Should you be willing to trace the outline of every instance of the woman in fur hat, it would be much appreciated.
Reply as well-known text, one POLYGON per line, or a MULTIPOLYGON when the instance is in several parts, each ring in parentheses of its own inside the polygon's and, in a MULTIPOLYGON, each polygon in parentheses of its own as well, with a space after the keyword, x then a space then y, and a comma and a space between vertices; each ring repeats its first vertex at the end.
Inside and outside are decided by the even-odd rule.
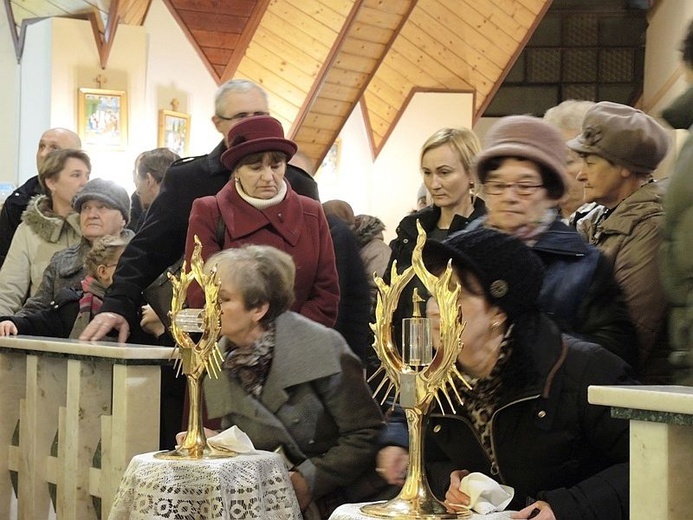
POLYGON ((91 164, 88 155, 80 150, 64 149, 51 152, 43 162, 39 170, 38 179, 45 195, 36 195, 30 202, 22 217, 22 222, 15 233, 6 258, 0 270, 0 315, 10 315, 20 310, 27 298, 35 294, 42 280, 44 271, 55 253, 80 242, 81 233, 79 223, 79 216, 72 207, 72 201, 77 192, 88 182, 91 170, 91 164))

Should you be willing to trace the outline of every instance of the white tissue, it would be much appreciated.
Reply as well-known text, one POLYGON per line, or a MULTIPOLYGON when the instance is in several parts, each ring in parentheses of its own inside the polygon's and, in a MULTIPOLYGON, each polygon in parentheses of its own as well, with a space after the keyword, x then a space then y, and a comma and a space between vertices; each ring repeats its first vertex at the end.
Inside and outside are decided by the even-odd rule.
POLYGON ((491 478, 481 473, 476 472, 465 476, 461 481, 459 488, 462 492, 469 496, 470 500, 469 508, 480 514, 487 514, 498 511, 503 511, 508 505, 514 497, 514 489, 509 486, 501 485, 491 478))
POLYGON ((213 454, 220 455, 226 455, 233 452, 246 454, 255 452, 254 446, 247 434, 234 425, 230 428, 221 432, 214 436, 207 439, 207 442, 211 449, 213 454))

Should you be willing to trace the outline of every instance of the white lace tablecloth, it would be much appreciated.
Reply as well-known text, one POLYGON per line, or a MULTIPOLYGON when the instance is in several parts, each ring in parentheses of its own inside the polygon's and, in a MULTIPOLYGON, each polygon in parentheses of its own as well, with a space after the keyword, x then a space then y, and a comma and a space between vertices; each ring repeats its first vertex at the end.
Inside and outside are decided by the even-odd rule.
MULTIPOLYGON (((360 503, 358 504, 346 504, 339 507, 335 510, 329 518, 329 520, 372 520, 372 518, 361 513, 360 507, 366 504, 364 503, 360 503)), ((468 518, 472 520, 505 520, 510 519, 511 511, 504 511, 485 515, 475 514, 468 518)))
POLYGON ((133 458, 123 476, 109 515, 109 520, 118 520, 231 519, 246 519, 257 518, 279 520, 292 519, 301 520, 302 516, 284 463, 278 454, 261 451, 256 453, 228 458, 191 461, 176 461, 156 459, 153 453, 138 455, 133 458))

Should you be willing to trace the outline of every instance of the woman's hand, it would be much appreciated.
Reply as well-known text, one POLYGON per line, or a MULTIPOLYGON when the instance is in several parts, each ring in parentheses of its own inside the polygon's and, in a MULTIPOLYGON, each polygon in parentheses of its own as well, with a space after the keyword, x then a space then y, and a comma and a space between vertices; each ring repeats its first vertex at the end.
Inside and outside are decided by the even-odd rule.
POLYGON ((379 451, 377 455, 377 463, 376 472, 390 485, 402 486, 406 478, 409 461, 409 456, 408 451, 403 448, 395 446, 387 446, 379 451))
POLYGON ((0 336, 6 336, 11 335, 15 336, 18 334, 18 330, 13 322, 9 320, 4 321, 0 322, 0 336))
POLYGON ((164 334, 165 328, 163 324, 150 305, 144 305, 142 308, 142 317, 140 323, 141 329, 157 338, 164 334))
POLYGON ((543 501, 537 501, 518 512, 511 514, 510 519, 527 519, 531 518, 537 520, 557 520, 549 504, 543 501))
MULTIPOLYGON (((187 431, 183 431, 176 434, 176 442, 178 446, 182 445, 184 441, 187 434, 187 431)), ((204 433, 206 438, 209 438, 214 436, 218 434, 220 432, 206 428, 204 428, 204 433)))
POLYGON ((467 510, 470 503, 470 497, 459 490, 461 481, 465 476, 469 474, 469 471, 465 470, 456 470, 451 473, 450 478, 450 484, 445 496, 444 504, 449 512, 456 513, 467 510))
POLYGON ((290 471, 289 473, 292 485, 294 489, 300 508, 302 512, 306 510, 311 502, 312 498, 312 494, 307 482, 300 472, 296 471, 290 471))

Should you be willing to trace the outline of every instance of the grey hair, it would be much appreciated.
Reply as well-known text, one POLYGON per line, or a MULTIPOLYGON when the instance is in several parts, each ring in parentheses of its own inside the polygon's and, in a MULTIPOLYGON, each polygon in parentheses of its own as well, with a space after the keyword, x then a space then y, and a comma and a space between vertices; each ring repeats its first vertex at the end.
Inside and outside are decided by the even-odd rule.
POLYGON ((229 281, 239 293, 247 310, 254 309, 266 303, 270 306, 267 312, 259 322, 265 326, 273 322, 277 317, 290 308, 295 299, 294 292, 295 266, 291 256, 271 246, 259 245, 246 245, 241 247, 227 249, 213 255, 205 264, 205 271, 209 272, 213 267, 217 267, 217 275, 222 284, 229 281))
POLYGON ((244 93, 252 91, 254 89, 258 90, 263 96, 266 102, 269 103, 268 97, 266 91, 261 87, 252 81, 244 79, 232 79, 222 84, 217 90, 215 96, 215 114, 220 115, 224 112, 224 99, 228 93, 244 93))
POLYGON ((591 101, 569 99, 547 110, 543 117, 544 120, 560 130, 580 132, 582 128, 582 123, 584 119, 586 112, 596 104, 591 101))

